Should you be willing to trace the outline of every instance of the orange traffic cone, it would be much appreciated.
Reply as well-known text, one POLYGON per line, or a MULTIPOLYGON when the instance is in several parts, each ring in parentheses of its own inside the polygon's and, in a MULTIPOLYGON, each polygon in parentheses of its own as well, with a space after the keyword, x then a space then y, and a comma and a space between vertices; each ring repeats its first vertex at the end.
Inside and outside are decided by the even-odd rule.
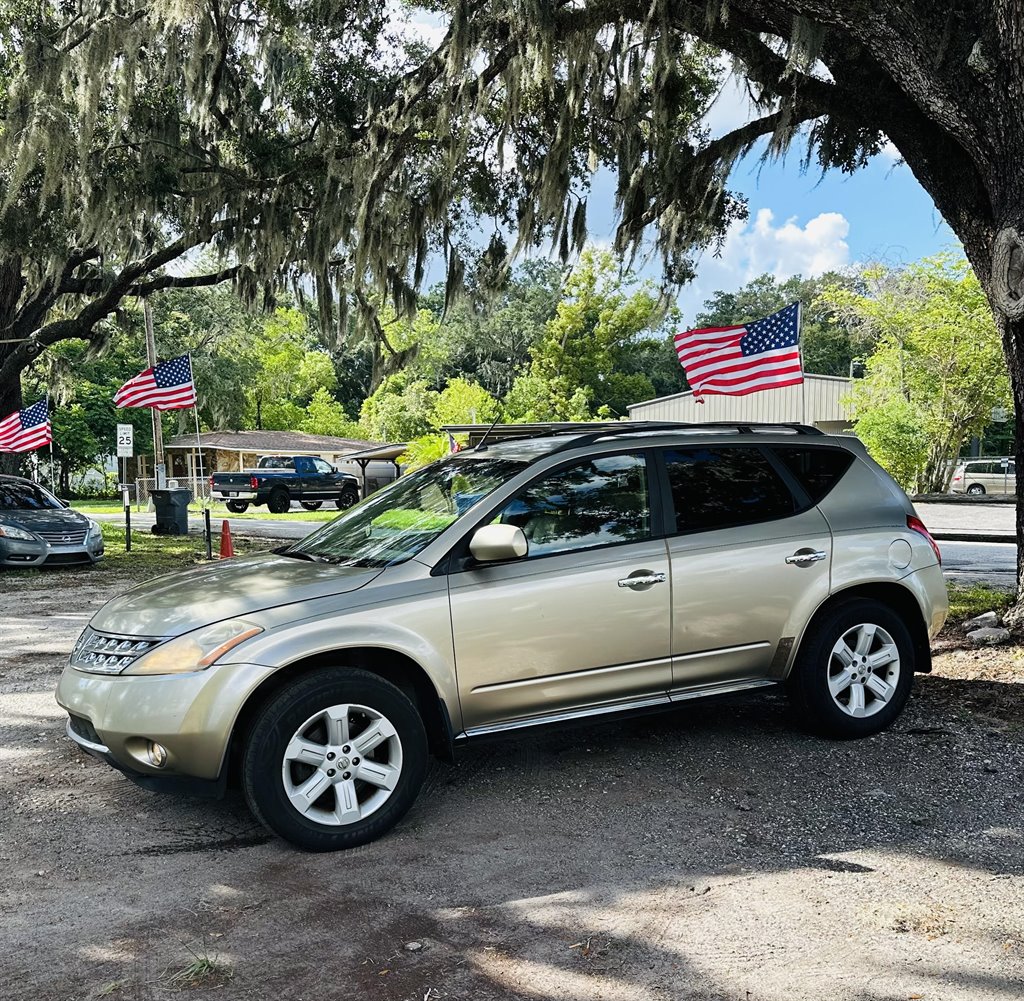
POLYGON ((231 558, 235 556, 229 521, 225 519, 222 524, 219 559, 224 559, 231 558))

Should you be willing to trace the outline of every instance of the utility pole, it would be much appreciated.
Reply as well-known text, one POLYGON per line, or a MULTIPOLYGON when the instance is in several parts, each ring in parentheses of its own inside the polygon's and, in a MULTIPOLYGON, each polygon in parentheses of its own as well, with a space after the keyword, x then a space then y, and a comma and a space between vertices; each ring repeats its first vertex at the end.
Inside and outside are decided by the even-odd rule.
MULTIPOLYGON (((153 434, 155 468, 154 472, 156 489, 163 489, 166 485, 166 470, 163 440, 161 411, 151 407, 151 415, 153 434)), ((157 360, 152 313, 149 301, 147 297, 143 301, 146 340, 147 364, 151 368, 156 366, 157 360)))

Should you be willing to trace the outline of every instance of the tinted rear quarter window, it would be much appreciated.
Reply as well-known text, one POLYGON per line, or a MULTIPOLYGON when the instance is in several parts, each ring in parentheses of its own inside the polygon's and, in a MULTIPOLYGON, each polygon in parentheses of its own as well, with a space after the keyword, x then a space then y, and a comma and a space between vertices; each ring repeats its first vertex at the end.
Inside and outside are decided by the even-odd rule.
POLYGON ((816 448, 782 447, 774 447, 774 452, 806 491, 813 503, 817 503, 825 497, 839 481, 849 468, 853 461, 853 455, 844 449, 836 448, 816 448))
POLYGON ((792 493, 766 456, 757 448, 725 447, 710 446, 667 451, 663 453, 676 516, 676 532, 703 531, 782 518, 794 513, 796 506, 792 493))

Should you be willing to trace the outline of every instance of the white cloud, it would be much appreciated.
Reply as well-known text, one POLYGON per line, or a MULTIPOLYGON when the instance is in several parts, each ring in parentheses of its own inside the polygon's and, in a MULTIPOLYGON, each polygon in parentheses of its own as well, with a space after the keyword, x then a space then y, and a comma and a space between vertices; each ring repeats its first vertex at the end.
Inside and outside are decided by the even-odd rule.
POLYGON ((721 254, 717 258, 710 252, 705 253, 698 264, 697 279, 680 294, 679 303, 685 314, 691 317, 716 290, 734 290, 761 274, 770 273, 781 281, 798 274, 809 277, 845 267, 850 263, 849 245, 846 241, 850 228, 848 220, 839 212, 821 213, 802 225, 794 216, 777 225, 771 209, 761 208, 751 220, 734 223, 728 231, 721 254))

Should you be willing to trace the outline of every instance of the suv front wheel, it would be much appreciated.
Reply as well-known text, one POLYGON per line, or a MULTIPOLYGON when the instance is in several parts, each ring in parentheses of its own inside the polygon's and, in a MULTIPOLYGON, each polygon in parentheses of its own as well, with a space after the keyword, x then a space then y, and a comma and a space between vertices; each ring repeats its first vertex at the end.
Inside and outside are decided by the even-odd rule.
POLYGON ((800 649, 787 685, 790 696, 809 728, 823 735, 839 739, 859 738, 876 734, 890 725, 905 707, 912 685, 915 662, 913 642, 905 623, 885 605, 868 599, 852 599, 824 613, 812 626, 800 649))
POLYGON ((427 764, 427 741, 423 722, 415 706, 398 688, 376 675, 355 668, 322 669, 302 677, 279 692, 259 713, 246 742, 241 769, 246 799, 255 816, 274 833, 309 851, 329 851, 353 847, 375 840, 393 827, 411 807, 423 782, 427 764))

